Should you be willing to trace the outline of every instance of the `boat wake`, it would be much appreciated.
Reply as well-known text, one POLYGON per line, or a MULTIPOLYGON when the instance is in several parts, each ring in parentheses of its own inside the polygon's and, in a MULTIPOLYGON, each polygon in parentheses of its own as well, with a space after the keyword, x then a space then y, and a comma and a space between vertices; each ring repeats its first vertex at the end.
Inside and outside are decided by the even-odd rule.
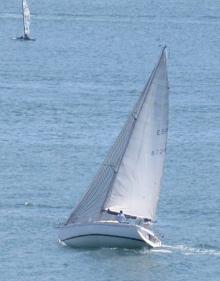
POLYGON ((215 248, 211 246, 206 245, 202 246, 202 245, 197 247, 193 247, 182 245, 162 245, 161 248, 151 250, 154 252, 167 253, 180 253, 186 255, 203 255, 216 256, 220 256, 220 250, 219 248, 215 248))
POLYGON ((168 249, 167 249, 160 247, 161 248, 151 249, 151 252, 162 253, 168 254, 172 254, 174 252, 172 250, 168 249))

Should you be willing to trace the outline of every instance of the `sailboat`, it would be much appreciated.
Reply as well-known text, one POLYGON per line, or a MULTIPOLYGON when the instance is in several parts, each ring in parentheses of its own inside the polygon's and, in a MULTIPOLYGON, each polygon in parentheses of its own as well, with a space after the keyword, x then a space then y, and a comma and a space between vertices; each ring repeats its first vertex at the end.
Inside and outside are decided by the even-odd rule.
POLYGON ((120 133, 111 148, 84 196, 70 215, 67 221, 59 230, 59 241, 73 247, 110 247, 137 248, 146 246, 150 248, 161 247, 161 241, 155 234, 152 229, 152 225, 155 221, 155 216, 162 180, 166 150, 168 126, 169 89, 168 85, 167 64, 167 54, 166 47, 163 47, 160 55, 159 60, 151 74, 149 79, 120 133), (117 219, 121 212, 125 215, 125 220, 121 222, 117 219))
POLYGON ((35 39, 30 38, 30 10, 28 5, 28 1, 26 0, 22 0, 22 6, 23 18, 23 22, 24 34, 21 36, 16 38, 16 39, 21 40, 30 40, 34 41, 35 39))

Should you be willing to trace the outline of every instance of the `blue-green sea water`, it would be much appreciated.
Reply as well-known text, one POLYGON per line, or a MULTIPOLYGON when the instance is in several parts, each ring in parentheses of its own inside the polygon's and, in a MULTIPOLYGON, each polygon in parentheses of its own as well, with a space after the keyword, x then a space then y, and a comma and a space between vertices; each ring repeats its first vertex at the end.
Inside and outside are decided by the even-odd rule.
POLYGON ((0 281, 65 281, 69 280, 112 281, 153 281, 164 280, 175 281, 184 280, 217 281, 220 277, 220 89, 220 1, 146 0, 133 1, 129 0, 95 0, 29 1, 32 17, 31 33, 36 42, 23 42, 10 39, 22 34, 21 0, 0 1, 0 281), (59 224, 65 221, 87 187, 110 146, 119 132, 158 58, 161 48, 165 43, 169 49, 170 113, 168 147, 164 180, 157 215, 156 232, 160 233, 164 246, 162 250, 122 250, 116 249, 76 250, 57 244, 57 233, 59 224))

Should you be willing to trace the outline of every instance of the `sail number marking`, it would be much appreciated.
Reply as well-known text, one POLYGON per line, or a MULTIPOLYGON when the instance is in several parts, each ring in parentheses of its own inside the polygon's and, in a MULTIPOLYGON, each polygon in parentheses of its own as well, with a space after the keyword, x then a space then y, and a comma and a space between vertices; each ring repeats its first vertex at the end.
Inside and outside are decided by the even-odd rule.
POLYGON ((164 149, 160 149, 152 150, 151 155, 154 156, 161 155, 166 153, 166 148, 162 148, 164 149))
POLYGON ((168 132, 168 128, 164 128, 162 129, 158 129, 156 134, 159 135, 163 135, 167 133, 168 132))

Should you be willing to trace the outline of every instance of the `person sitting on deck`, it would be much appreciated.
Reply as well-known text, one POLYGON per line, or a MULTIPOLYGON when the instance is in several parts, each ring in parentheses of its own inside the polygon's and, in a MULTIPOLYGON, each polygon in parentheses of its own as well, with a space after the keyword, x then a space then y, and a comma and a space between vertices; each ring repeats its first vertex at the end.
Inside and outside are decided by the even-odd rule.
POLYGON ((121 212, 117 214, 117 221, 120 223, 126 223, 126 218, 122 210, 119 211, 121 212))

